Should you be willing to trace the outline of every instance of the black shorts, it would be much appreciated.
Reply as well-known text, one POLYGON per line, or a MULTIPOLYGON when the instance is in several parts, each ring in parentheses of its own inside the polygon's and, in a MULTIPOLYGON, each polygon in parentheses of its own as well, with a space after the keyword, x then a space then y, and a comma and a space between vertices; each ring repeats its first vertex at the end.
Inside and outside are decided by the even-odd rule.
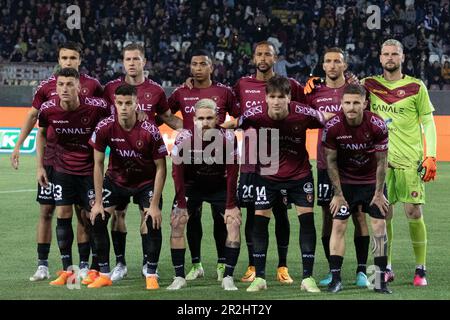
POLYGON ((317 177, 318 175, 317 184, 317 205, 320 206, 329 206, 334 194, 333 191, 333 186, 331 181, 328 175, 327 169, 317 169, 317 177))
MULTIPOLYGON (((195 187, 189 186, 186 188, 187 208, 188 214, 189 216, 201 214, 202 210, 202 206, 203 202, 210 203, 213 214, 218 214, 223 215, 225 211, 227 193, 226 189, 211 190, 207 191, 195 187)), ((174 208, 176 200, 174 198, 173 207, 174 208)))
POLYGON ((314 204, 314 183, 312 173, 309 174, 309 175, 299 180, 293 180, 281 182, 269 180, 259 175, 255 175, 255 210, 264 210, 272 208, 276 203, 277 197, 282 195, 284 204, 292 203, 297 206, 304 207, 309 207, 313 208, 314 204))
POLYGON ((55 205, 55 201, 53 195, 53 187, 54 189, 53 179, 54 171, 53 166, 45 166, 48 182, 48 186, 47 188, 43 187, 42 188, 38 182, 37 190, 37 194, 36 201, 40 203, 42 205, 55 205))
POLYGON ((92 176, 80 176, 54 171, 53 178, 54 183, 53 190, 53 194, 56 206, 70 205, 77 204, 89 212, 95 201, 95 196, 94 185, 92 176))
MULTIPOLYGON (((348 202, 349 208, 343 209, 334 216, 334 219, 344 220, 348 219, 351 214, 359 212, 358 208, 360 204, 362 207, 362 212, 368 213, 372 218, 379 219, 386 219, 376 205, 370 206, 372 200, 375 193, 376 185, 374 184, 341 184, 341 186, 345 200, 348 202)), ((385 196, 387 196, 386 189, 385 187, 384 192, 385 196)))
MULTIPOLYGON (((106 175, 104 179, 103 194, 103 205, 105 209, 116 205, 116 210, 124 210, 127 206, 130 201, 130 197, 133 197, 133 203, 138 204, 140 210, 150 207, 150 202, 153 197, 153 190, 154 186, 153 183, 145 185, 139 188, 125 188, 120 186, 115 183, 106 175)), ((159 203, 159 208, 162 209, 162 197, 159 203)))
POLYGON ((255 188, 255 173, 240 173, 239 181, 237 191, 237 196, 238 202, 240 207, 244 207, 245 208, 250 206, 253 207, 255 200, 254 194, 255 188))

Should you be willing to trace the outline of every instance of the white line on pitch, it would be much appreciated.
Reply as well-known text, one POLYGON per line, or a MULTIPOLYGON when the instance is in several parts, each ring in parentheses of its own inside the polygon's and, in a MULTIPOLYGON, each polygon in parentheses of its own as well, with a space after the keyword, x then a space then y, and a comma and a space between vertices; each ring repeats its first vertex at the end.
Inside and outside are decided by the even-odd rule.
POLYGON ((22 190, 18 190, 4 191, 0 191, 0 194, 15 193, 30 192, 36 191, 36 189, 24 189, 22 190))

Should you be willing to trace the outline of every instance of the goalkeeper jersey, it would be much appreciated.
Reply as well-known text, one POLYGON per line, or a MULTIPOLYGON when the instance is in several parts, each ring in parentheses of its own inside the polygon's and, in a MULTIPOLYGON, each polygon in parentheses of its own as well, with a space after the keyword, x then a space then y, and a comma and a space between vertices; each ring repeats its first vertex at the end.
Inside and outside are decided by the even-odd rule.
POLYGON ((406 75, 401 79, 396 81, 387 81, 382 75, 364 78, 362 81, 369 95, 370 111, 378 115, 383 118, 389 130, 389 142, 388 161, 390 165, 395 168, 410 168, 417 165, 423 158, 423 143, 422 130, 420 122, 420 116, 434 112, 434 108, 430 100, 426 87, 422 81, 413 77, 406 75))

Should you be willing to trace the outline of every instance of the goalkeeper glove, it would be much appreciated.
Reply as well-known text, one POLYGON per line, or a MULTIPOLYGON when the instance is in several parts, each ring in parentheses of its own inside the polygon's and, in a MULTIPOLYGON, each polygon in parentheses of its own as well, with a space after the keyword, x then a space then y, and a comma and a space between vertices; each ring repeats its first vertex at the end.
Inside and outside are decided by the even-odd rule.
POLYGON ((426 157, 424 161, 419 165, 418 172, 420 172, 421 177, 424 182, 428 182, 435 179, 436 175, 437 166, 436 163, 436 158, 434 157, 426 157))
POLYGON ((316 86, 318 84, 324 83, 324 81, 322 78, 318 77, 310 77, 307 81, 305 86, 304 89, 304 94, 306 95, 312 93, 313 90, 316 86))

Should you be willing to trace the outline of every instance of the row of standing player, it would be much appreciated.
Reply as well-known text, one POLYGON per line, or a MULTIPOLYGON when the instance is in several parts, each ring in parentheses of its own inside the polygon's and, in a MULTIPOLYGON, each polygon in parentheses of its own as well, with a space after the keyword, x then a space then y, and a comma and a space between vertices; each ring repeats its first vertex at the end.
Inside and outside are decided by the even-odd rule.
MULTIPOLYGON (((274 62, 276 58, 273 48, 268 44, 262 44, 257 46, 255 52, 254 61, 257 67, 257 72, 256 77, 252 77, 244 78, 236 85, 238 98, 241 102, 241 106, 250 107, 248 106, 253 106, 261 102, 265 98, 261 98, 261 90, 257 90, 261 87, 264 88, 265 80, 273 76, 273 71, 272 67, 274 62), (239 90, 240 88, 239 84, 245 83, 246 82, 250 82, 249 89, 245 89, 239 90), (255 95, 252 97, 247 95, 255 95), (259 86, 259 88, 255 87, 259 86)), ((326 86, 322 86, 323 89, 329 88, 331 92, 334 90, 330 95, 333 97, 339 97, 336 88, 342 88, 344 83, 340 83, 343 79, 342 72, 345 67, 345 62, 338 52, 331 53, 327 55, 338 56, 338 64, 339 68, 336 67, 336 59, 331 58, 324 61, 324 68, 327 74, 327 81, 326 86), (330 67, 327 73, 326 66, 330 67), (333 89, 333 85, 335 86, 333 89)), ((205 81, 201 81, 202 74, 201 69, 204 73, 205 68, 208 71, 211 67, 211 63, 205 57, 199 56, 194 56, 192 59, 192 64, 193 70, 192 70, 194 78, 194 87, 199 88, 205 87, 207 88, 211 87, 210 75, 207 71, 208 78, 205 85, 205 81), (195 70, 195 64, 197 64, 197 71, 195 70), (200 58, 196 63, 195 58, 200 58), (197 77, 197 87, 195 84, 197 77), (205 60, 207 61, 200 61, 205 60)), ((128 59, 131 63, 127 71, 127 75, 124 79, 130 78, 127 82, 133 82, 129 80, 133 78, 133 74, 139 74, 139 66, 136 67, 137 62, 133 64, 128 57, 128 59), (128 73, 130 73, 131 77, 130 76, 128 73)), ((285 280, 288 282, 292 281, 287 273, 287 268, 285 269, 284 268, 282 259, 280 259, 280 264, 281 270, 285 270, 286 272, 285 274, 281 273, 281 278, 280 275, 280 271, 278 274, 279 280, 285 280)), ((195 273, 190 272, 194 277, 202 274, 202 270, 201 265, 194 265, 193 272, 195 273), (199 266, 196 269, 195 266, 199 266)), ((254 276, 254 272, 250 266, 248 271, 243 279, 251 281, 254 276)), ((182 106, 180 111, 186 111, 183 114, 183 118, 186 118, 185 115, 192 111, 192 106, 182 106)), ((319 198, 321 194, 321 190, 331 189, 329 184, 323 184, 319 183, 319 198)), ((293 98, 297 94, 301 96, 302 94, 301 90, 296 90, 294 86, 293 93, 293 98)), ((148 100, 153 96, 150 92, 145 92, 144 97, 148 100)), ((325 238, 324 245, 327 252, 328 245, 327 247, 326 235, 326 231, 323 238, 325 238)), ((178 94, 182 93, 182 88, 178 89, 171 98, 173 98, 178 90, 178 94)), ((338 107, 339 103, 335 104, 330 103, 329 107, 334 108, 334 105, 338 107)), ((366 252, 365 256, 367 257, 367 249, 363 250, 357 250, 357 252, 366 252)), ((82 86, 83 88, 81 92, 83 95, 83 91, 86 95, 86 87, 82 86)), ((281 252, 280 256, 283 256, 282 252, 284 246, 279 246, 279 250, 281 247, 281 252)), ((143 56, 136 59, 142 63, 143 56)), ((218 98, 218 96, 213 95, 212 93, 207 96, 218 98)), ((251 224, 249 223, 246 224, 246 231, 251 229, 247 227, 251 224)), ((64 61, 64 55, 60 55, 61 61, 64 61)), ((248 232, 246 232, 247 239, 251 239, 248 232)), ((252 258, 251 251, 249 250, 250 255, 250 259, 252 258)), ((324 215, 324 217, 329 217, 332 215, 324 215)), ((114 231, 113 229, 113 243, 114 241, 114 231)), ((195 91, 196 90, 189 90, 186 92, 195 91)), ((320 90, 322 93, 327 90, 320 90)), ((124 61, 127 61, 127 57, 125 57, 124 61)), ((251 241, 248 241, 249 245, 251 245, 251 241)), ((321 101, 326 101, 326 99, 322 99, 321 101)), ((17 160, 17 151, 15 156, 17 160)), ((366 237, 367 243, 368 247, 368 239, 366 237)), ((124 81, 123 79, 116 82, 124 81)), ((126 70, 127 68, 127 64, 125 64, 126 70)), ((320 99, 316 99, 316 101, 320 101, 320 99)), ((26 130, 24 130, 25 134, 26 137, 26 130)), ((248 222, 252 219, 247 219, 248 222)), ((74 59, 76 61, 76 54, 74 59)), ((302 100, 300 98, 296 100, 302 100)), ((184 99, 184 103, 185 101, 188 99, 184 99)), ((336 109, 331 111, 337 111, 336 109)), ((241 183, 240 185, 246 185, 241 183)), ((38 246, 38 252, 39 250, 39 244, 38 246)), ((358 266, 359 268, 364 266, 358 266)), ((241 182, 242 180, 242 175, 241 176, 241 182)), ((70 49, 68 51, 70 54, 70 49)), ((191 93, 195 95, 194 92, 191 93)), ((198 263, 197 261, 193 263, 198 263)), ((263 88, 262 92, 264 92, 263 88)), ((247 215, 248 217, 251 215, 247 215)), ((285 248, 287 249, 287 245, 285 248)), ((188 237, 189 239, 189 232, 188 237)), ((67 62, 67 56, 66 59, 67 62)), ((133 58, 130 59, 133 60, 133 58)), ((291 83, 292 86, 292 80, 291 83)))

